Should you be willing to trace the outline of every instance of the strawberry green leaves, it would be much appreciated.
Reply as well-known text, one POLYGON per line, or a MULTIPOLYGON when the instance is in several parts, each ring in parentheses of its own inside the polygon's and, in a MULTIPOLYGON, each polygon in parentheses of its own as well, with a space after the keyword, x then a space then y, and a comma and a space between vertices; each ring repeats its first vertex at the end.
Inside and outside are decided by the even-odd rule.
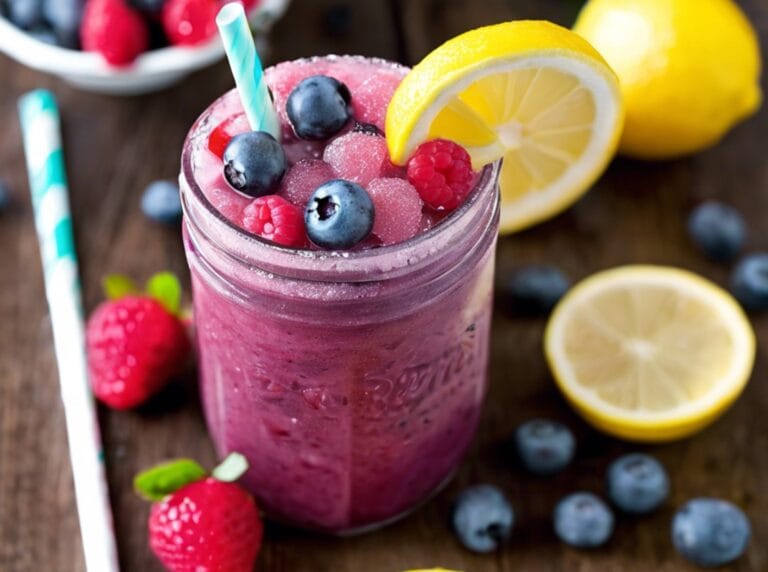
POLYGON ((178 315, 180 310, 181 296, 181 286, 179 281, 175 275, 169 272, 161 272, 152 276, 148 281, 146 287, 146 293, 151 297, 157 300, 173 315, 178 315))
MULTIPOLYGON (((196 462, 189 459, 177 459, 160 464, 137 475, 134 480, 134 488, 139 495, 150 501, 159 501, 186 485, 206 478, 209 474, 196 462)), ((249 466, 246 458, 240 453, 232 452, 212 471, 211 476, 217 480, 230 483, 238 480, 247 470, 249 466)))
POLYGON ((143 292, 130 277, 118 274, 107 275, 103 280, 103 286, 107 299, 116 300, 128 296, 137 296, 146 295, 160 302, 167 311, 173 315, 180 316, 182 288, 178 279, 172 272, 164 271, 155 274, 148 280, 143 292))
POLYGON ((131 278, 127 276, 119 274, 109 274, 103 280, 103 287, 107 299, 112 300, 116 300, 131 295, 135 295, 140 293, 138 288, 131 278))
POLYGON ((167 495, 190 483, 203 479, 207 476, 207 472, 195 461, 188 459, 178 459, 158 465, 137 475, 134 480, 134 489, 144 498, 151 501, 160 501, 167 495))

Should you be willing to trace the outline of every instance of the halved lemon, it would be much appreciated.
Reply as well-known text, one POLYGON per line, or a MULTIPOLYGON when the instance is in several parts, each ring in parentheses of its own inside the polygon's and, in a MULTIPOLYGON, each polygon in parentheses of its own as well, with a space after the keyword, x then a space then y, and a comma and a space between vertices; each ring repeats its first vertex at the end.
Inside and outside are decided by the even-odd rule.
POLYGON ((598 273, 578 284, 560 302, 550 318, 545 335, 545 351, 551 370, 560 389, 575 408, 598 429, 625 439, 650 442, 670 440, 687 436, 705 427, 726 410, 744 389, 752 370, 755 353, 755 338, 750 323, 739 305, 728 293, 702 277, 680 269, 657 266, 626 266, 598 273))
POLYGON ((562 211, 584 193, 603 171, 615 153, 623 123, 624 112, 617 78, 598 52, 585 40, 567 29, 545 21, 515 21, 476 29, 451 39, 426 56, 405 78, 394 94, 387 110, 386 135, 392 162, 403 165, 423 141, 438 138, 450 139, 466 148, 476 170, 503 157, 500 181, 502 201, 500 230, 505 233, 520 230, 562 211))

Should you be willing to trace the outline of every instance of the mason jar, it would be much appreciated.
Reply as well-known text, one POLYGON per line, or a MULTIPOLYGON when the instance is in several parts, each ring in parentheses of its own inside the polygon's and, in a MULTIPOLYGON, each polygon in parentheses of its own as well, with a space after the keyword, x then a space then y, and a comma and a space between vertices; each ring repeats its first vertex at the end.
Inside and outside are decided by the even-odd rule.
POLYGON ((485 168, 467 201, 438 225, 403 243, 364 250, 339 252, 296 250, 275 245, 236 226, 212 206, 202 188, 195 152, 212 128, 209 118, 238 95, 232 91, 213 103, 193 126, 183 148, 181 180, 184 245, 191 273, 202 401, 209 431, 220 457, 236 450, 248 459, 250 467, 241 482, 249 488, 268 517, 300 526, 335 533, 351 533, 378 526, 404 515, 426 499, 452 476, 473 439, 486 392, 495 250, 498 220, 498 164, 485 168))

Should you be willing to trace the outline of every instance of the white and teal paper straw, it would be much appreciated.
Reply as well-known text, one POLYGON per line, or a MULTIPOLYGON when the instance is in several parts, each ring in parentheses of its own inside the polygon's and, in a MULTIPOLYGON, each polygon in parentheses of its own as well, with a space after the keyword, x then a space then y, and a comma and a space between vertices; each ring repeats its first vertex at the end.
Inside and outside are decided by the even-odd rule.
POLYGON ((67 183, 61 142, 59 114, 54 96, 48 91, 38 90, 27 94, 19 100, 19 109, 36 227, 42 259, 46 295, 49 306, 64 409, 78 513, 87 572, 118 572, 118 566, 115 541, 104 468, 104 459, 94 404, 87 377, 81 293, 69 205, 67 183))
POLYGON ((280 141, 280 125, 265 80, 261 63, 243 6, 238 2, 233 2, 224 5, 219 11, 216 21, 238 90, 242 104, 252 129, 258 131, 264 131, 273 135, 276 139, 280 141))

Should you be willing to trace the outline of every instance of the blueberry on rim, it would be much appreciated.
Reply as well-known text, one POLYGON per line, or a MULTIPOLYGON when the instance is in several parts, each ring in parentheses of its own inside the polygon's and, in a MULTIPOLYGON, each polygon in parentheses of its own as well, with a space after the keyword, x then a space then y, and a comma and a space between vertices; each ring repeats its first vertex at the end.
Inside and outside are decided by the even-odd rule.
POLYGON ((350 118, 350 108, 351 94, 347 86, 334 78, 321 75, 317 75, 306 78, 297 85, 289 95, 286 105, 286 111, 289 119, 297 136, 303 139, 314 140, 323 140, 339 132, 346 124, 350 118))
POLYGON ((269 133, 258 131, 253 131, 234 136, 228 144, 223 154, 225 178, 234 189, 252 197, 258 197, 273 193, 287 168, 287 161, 281 144, 269 133))
POLYGON ((334 179, 323 184, 315 190, 305 209, 305 221, 307 233, 311 241, 320 247, 342 249, 350 248, 364 239, 369 235, 373 227, 375 212, 373 201, 366 191, 355 183, 341 179, 334 179))

